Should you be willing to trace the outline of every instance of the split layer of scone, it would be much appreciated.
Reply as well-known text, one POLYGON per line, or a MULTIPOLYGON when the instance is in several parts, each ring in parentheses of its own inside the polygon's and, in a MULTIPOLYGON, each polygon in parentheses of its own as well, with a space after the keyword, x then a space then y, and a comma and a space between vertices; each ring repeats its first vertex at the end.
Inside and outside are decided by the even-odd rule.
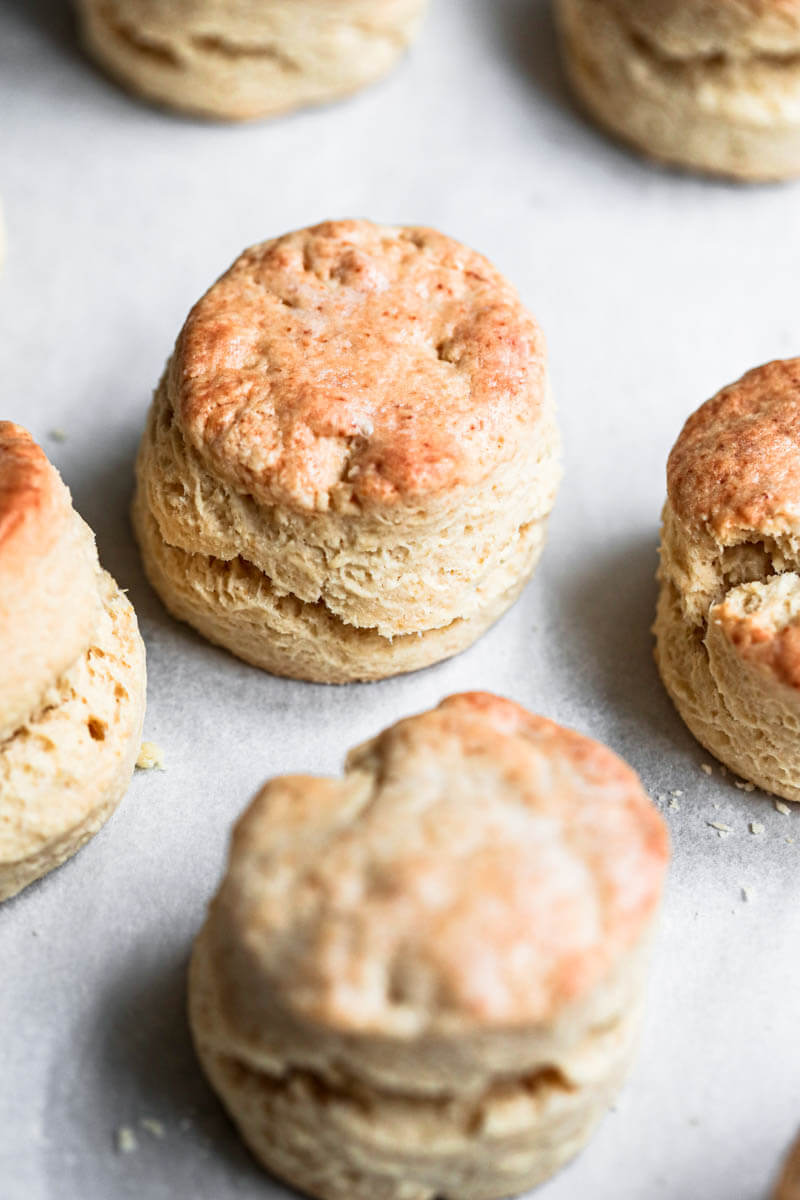
POLYGON ((601 125, 647 154, 678 166, 746 180, 779 179, 800 174, 800 0, 582 0, 555 0, 567 70, 578 98, 601 125))
POLYGON ((671 454, 668 466, 668 498, 663 517, 660 576, 661 588, 656 622, 657 656, 662 677, 683 719, 700 742, 740 776, 785 799, 800 799, 800 358, 769 363, 752 371, 710 400, 689 418, 671 454))
POLYGON ((548 387, 544 338, 509 283, 480 255, 431 230, 377 226, 365 221, 339 221, 300 231, 247 250, 190 312, 154 401, 140 451, 134 521, 148 574, 171 611, 249 662, 279 674, 326 682, 379 678, 424 666, 464 649, 514 602, 539 559, 560 474, 559 441, 548 387))
POLYGON ((621 1084, 635 1048, 649 949, 668 856, 666 829, 634 773, 606 748, 493 695, 469 694, 449 698, 433 711, 400 722, 349 754, 343 780, 290 776, 269 782, 235 828, 226 876, 195 946, 190 977, 190 1016, 199 1059, 251 1148, 270 1170, 320 1200, 489 1200, 521 1193, 551 1175, 585 1143, 621 1084))
POLYGON ((104 823, 127 789, 140 745, 145 701, 145 654, 133 609, 112 578, 100 568, 92 533, 72 507, 69 493, 47 458, 22 427, 0 421, 0 900, 10 897, 77 851, 104 823))

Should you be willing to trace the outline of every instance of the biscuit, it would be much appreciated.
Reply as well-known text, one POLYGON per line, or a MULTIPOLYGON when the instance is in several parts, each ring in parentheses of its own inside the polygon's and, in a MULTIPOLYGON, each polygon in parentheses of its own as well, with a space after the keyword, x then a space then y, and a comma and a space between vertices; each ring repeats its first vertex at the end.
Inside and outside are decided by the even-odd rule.
POLYGON ((334 99, 360 89, 387 73, 417 35, 427 0, 269 0, 99 0, 77 0, 86 44, 95 59, 128 89, 160 105, 211 118, 238 120, 261 117, 334 99))
POLYGON ((663 516, 659 600, 655 626, 658 665, 666 687, 688 728, 709 751, 742 777, 786 799, 800 800, 800 391, 800 358, 760 366, 723 390, 689 418, 670 455, 667 474, 668 497, 663 516))
POLYGON ((745 180, 780 179, 800 174, 800 0, 582 0, 555 0, 567 72, 581 102, 600 124, 651 157, 682 167, 745 180))
POLYGON ((295 233, 247 250, 191 311, 155 397, 138 457, 134 521, 148 576, 172 612, 249 662, 279 674, 325 682, 374 679, 427 665, 464 649, 515 600, 538 560, 560 475, 559 440, 547 384, 544 341, 511 287, 483 257, 430 230, 380 227, 364 221, 340 221, 295 233))
POLYGON ((668 856, 666 828, 631 770, 606 748, 496 697, 477 693, 451 697, 433 711, 402 721, 349 754, 343 780, 288 776, 269 782, 235 827, 227 873, 194 948, 190 974, 190 1020, 200 1061, 252 1150, 265 1166, 302 1191, 325 1200, 487 1200, 523 1191, 551 1175, 584 1144, 622 1082, 634 1049, 649 946, 668 856))
POLYGON ((10 422, 0 422, 0 900, 7 898, 72 855, 106 820, 127 788, 140 742, 145 698, 144 649, 131 605, 98 563, 92 533, 73 510, 68 491, 45 456, 26 431, 10 422))

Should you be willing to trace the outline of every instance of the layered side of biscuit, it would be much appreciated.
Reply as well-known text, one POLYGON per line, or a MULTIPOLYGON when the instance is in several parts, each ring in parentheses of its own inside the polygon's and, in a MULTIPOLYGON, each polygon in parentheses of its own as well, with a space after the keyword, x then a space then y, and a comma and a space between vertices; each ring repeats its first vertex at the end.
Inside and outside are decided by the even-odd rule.
POLYGON ((432 712, 401 722, 350 754, 343 780, 288 777, 270 782, 236 827, 226 877, 194 950, 189 1011, 201 1061, 252 1149, 271 1170, 322 1200, 433 1200, 435 1196, 480 1200, 520 1193, 553 1173, 582 1146, 623 1079, 634 1047, 649 943, 667 859, 666 831, 633 773, 604 748, 491 695, 453 696, 432 712))
POLYGON ((557 0, 567 67, 577 93, 590 112, 607 128, 651 155, 679 165, 747 179, 782 178, 800 173, 800 6, 795 1, 742 4, 729 0, 707 5, 698 0, 557 0))
POLYGON ((205 116, 235 120, 265 116, 332 99, 364 87, 387 72, 417 34, 426 0, 304 0, 259 0, 258 4, 232 5, 224 0, 196 0, 190 5, 174 0, 77 0, 87 45, 101 64, 131 90, 163 105, 205 116))
POLYGON ((22 427, 0 421, 0 899, 6 899, 75 852, 105 821, 127 788, 140 742, 145 690, 144 649, 131 605, 98 564, 93 535, 73 509, 69 493, 42 451, 22 427))
POLYGON ((687 725, 709 750, 747 780, 788 799, 800 800, 800 756, 796 744, 800 726, 800 474, 796 449, 800 435, 800 359, 773 362, 751 372, 704 405, 689 419, 670 456, 661 548, 661 590, 656 625, 659 667, 666 685, 687 725))
POLYGON ((430 230, 386 228, 363 222, 331 222, 248 250, 193 309, 154 399, 140 454, 134 519, 149 576, 172 611, 244 658, 277 673, 330 682, 375 678, 420 667, 463 649, 514 601, 539 557, 560 473, 558 436, 547 381, 543 338, 509 284, 481 256, 430 230))

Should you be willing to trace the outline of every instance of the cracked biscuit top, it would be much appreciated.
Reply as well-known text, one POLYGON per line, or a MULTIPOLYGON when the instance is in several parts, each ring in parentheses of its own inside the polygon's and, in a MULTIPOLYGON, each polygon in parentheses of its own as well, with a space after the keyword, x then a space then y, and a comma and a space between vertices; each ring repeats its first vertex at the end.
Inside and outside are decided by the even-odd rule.
POLYGON ((790 56, 800 51, 800 0, 711 0, 631 0, 609 0, 631 31, 643 39, 653 50, 679 62, 704 59, 713 67, 718 56, 738 60, 761 56, 790 56))
POLYGON ((168 392, 181 432, 212 473, 263 502, 298 509, 325 509, 338 499, 375 506, 410 503, 483 481, 506 461, 537 453, 540 428, 547 415, 544 337, 510 285, 482 256, 430 229, 383 227, 364 221, 337 221, 296 232, 247 250, 194 307, 178 340, 169 371, 168 392))
POLYGON ((751 371, 700 407, 687 421, 669 457, 667 472, 668 497, 677 517, 688 529, 708 533, 723 544, 733 544, 754 533, 764 537, 797 530, 800 523, 800 358, 770 362, 751 371))
POLYGON ((239 1030, 264 1028, 275 1006, 299 1020, 337 1031, 406 1037, 424 1032, 516 1028, 552 1019, 564 1005, 582 1000, 641 939, 658 905, 668 854, 666 829, 633 771, 608 749, 494 695, 473 693, 452 696, 434 710, 400 722, 350 753, 343 780, 290 776, 269 782, 236 826, 226 879, 212 908, 209 930, 227 1012, 239 1030))
POLYGON ((65 487, 44 453, 24 428, 9 421, 0 421, 0 576, 8 573, 13 579, 25 563, 47 553, 55 545, 71 515, 71 503, 65 487))

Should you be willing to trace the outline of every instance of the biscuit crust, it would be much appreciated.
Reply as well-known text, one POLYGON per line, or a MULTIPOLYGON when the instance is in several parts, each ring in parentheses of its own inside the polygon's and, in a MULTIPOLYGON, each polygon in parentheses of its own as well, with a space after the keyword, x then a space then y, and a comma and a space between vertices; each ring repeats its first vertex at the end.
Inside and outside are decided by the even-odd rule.
POLYGON ((77 0, 87 47, 100 64, 126 87, 160 105, 201 116, 226 120, 246 120, 332 100, 368 85, 390 70, 415 37, 425 10, 425 0, 291 0, 121 0, 77 0))
POLYGON ((800 10, 795 2, 727 0, 714 4, 668 0, 556 0, 566 68, 579 100, 600 124, 647 155, 673 165, 743 180, 777 180, 800 174, 800 10))
POLYGON ((92 534, 73 512, 69 492, 44 454, 25 429, 9 421, 0 421, 0 743, 39 705, 45 692, 85 649, 101 610, 96 583, 96 553, 92 534))
POLYGON ((718 758, 749 781, 788 799, 800 800, 800 756, 796 748, 800 724, 800 472, 796 463, 800 438, 800 361, 794 359, 758 367, 708 401, 688 420, 668 459, 668 498, 663 518, 660 571, 661 591, 656 622, 657 656, 663 680, 690 730, 718 758))
POLYGON ((494 696, 479 693, 452 697, 435 710, 399 723, 349 754, 343 780, 284 777, 268 784, 236 827, 225 879, 194 950, 190 987, 190 1016, 201 1061, 254 1151, 270 1169, 324 1200, 374 1196, 482 1200, 526 1189, 549 1175, 582 1145, 624 1075, 634 1045, 647 953, 668 854, 666 831, 633 772, 605 748, 494 696))

